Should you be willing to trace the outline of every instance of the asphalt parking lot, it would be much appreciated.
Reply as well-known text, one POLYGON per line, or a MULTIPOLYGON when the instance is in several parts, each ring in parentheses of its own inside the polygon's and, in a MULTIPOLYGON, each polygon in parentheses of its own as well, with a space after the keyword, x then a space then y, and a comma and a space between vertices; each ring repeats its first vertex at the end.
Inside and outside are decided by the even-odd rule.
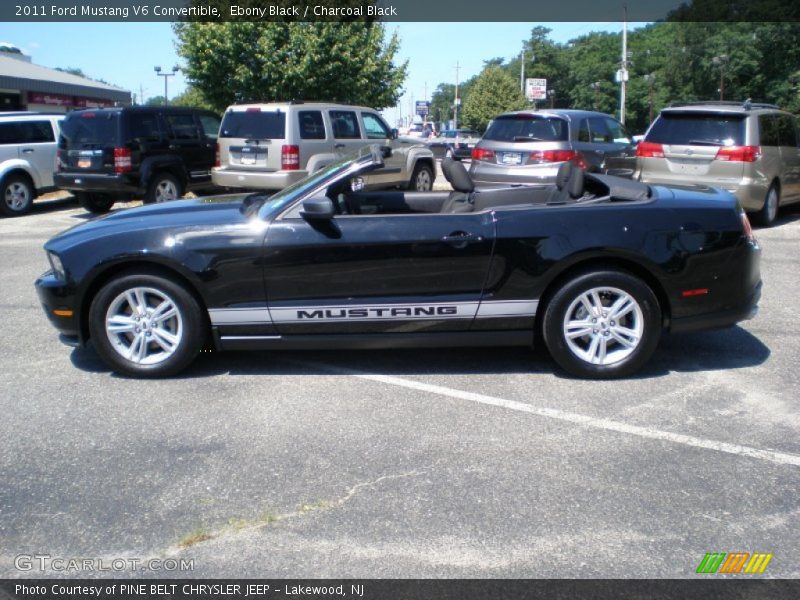
MULTIPOLYGON (((651 363, 636 378, 612 382, 577 381, 561 374, 544 350, 501 349, 203 354, 181 378, 143 382, 113 376, 92 351, 62 347, 39 307, 32 283, 47 266, 41 246, 50 236, 88 217, 71 199, 40 202, 30 216, 0 220, 1 308, 3 331, 0 341, 0 577, 61 576, 79 573, 18 571, 14 557, 33 554, 101 559, 181 557, 194 560, 194 569, 181 576, 308 577, 635 577, 692 577, 705 552, 773 552, 765 577, 799 577, 800 401, 800 277, 800 209, 787 210, 774 228, 755 231, 763 247, 764 290, 759 317, 729 330, 664 338, 651 363)), ((165 576, 173 573, 121 571, 113 575, 165 576)))

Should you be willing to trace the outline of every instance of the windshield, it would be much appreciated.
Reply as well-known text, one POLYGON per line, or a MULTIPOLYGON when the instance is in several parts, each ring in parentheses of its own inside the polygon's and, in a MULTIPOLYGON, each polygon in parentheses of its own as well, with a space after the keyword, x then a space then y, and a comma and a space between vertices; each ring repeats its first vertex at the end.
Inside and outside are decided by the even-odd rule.
POLYGON ((656 120, 644 139, 649 142, 671 145, 719 145, 724 146, 743 145, 745 136, 745 120, 742 116, 707 113, 678 113, 664 112, 656 120))
POLYGON ((564 141, 568 139, 568 124, 564 119, 549 117, 538 117, 531 115, 523 114, 519 115, 501 116, 494 119, 489 126, 484 136, 485 140, 508 142, 547 141, 564 141))
POLYGON ((119 117, 119 112, 85 111, 87 112, 74 113, 64 120, 61 125, 62 147, 77 148, 84 148, 105 145, 113 145, 118 141, 119 117))
MULTIPOLYGON (((358 161, 372 155, 372 150, 368 147, 348 155, 301 180, 285 188, 276 194, 264 199, 261 203, 255 204, 247 213, 263 207, 262 215, 282 210, 306 193, 329 182, 331 182, 354 165, 358 161)), ((370 163, 364 161, 365 165, 370 163)))
POLYGON ((266 140, 264 139, 285 139, 285 131, 286 113, 278 111, 273 112, 248 109, 244 111, 229 111, 224 115, 220 130, 220 138, 240 138, 266 140))

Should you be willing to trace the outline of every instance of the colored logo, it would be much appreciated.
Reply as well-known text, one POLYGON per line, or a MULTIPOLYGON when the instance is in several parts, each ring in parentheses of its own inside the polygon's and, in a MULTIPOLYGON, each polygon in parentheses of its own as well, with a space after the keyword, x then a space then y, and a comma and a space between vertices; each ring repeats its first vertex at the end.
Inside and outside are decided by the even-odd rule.
POLYGON ((764 573, 773 556, 773 553, 756 553, 739 552, 735 553, 706 553, 696 570, 697 574, 737 574, 741 573, 750 574, 759 574, 764 573))

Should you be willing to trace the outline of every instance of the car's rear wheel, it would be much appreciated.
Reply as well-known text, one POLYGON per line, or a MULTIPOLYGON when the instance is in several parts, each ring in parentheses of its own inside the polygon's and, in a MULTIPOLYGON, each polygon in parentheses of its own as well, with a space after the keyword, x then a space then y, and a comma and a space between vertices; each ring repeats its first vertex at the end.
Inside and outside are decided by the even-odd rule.
POLYGON ((431 191, 433 186, 434 176, 433 172, 430 166, 426 164, 417 164, 413 172, 409 185, 409 189, 415 191, 431 191))
POLYGON ((778 186, 773 182, 766 194, 764 204, 762 208, 757 214, 755 220, 760 226, 767 227, 771 226, 776 220, 779 208, 780 198, 780 194, 778 186))
POLYGON ((626 376, 636 371, 650 358, 658 343, 662 328, 660 308, 656 296, 647 284, 637 277, 623 271, 597 270, 578 274, 557 290, 547 305, 542 325, 545 342, 555 361, 565 370, 578 377, 604 379, 626 376))
POLYGON ((144 201, 146 203, 155 203, 171 201, 180 198, 183 194, 183 187, 180 181, 173 175, 169 173, 157 173, 152 178, 147 190, 144 201))
POLYGON ((24 176, 18 175, 12 175, 2 180, 2 203, 0 203, 0 212, 7 216, 18 216, 23 215, 30 211, 33 203, 34 195, 34 190, 30 180, 24 176))
POLYGON ((115 200, 111 195, 107 194, 84 192, 79 192, 77 196, 79 204, 86 210, 89 212, 97 214, 103 214, 108 212, 113 207, 115 200))
POLYGON ((101 357, 114 371, 139 377, 161 377, 175 374, 187 366, 201 349, 205 338, 205 326, 200 306, 192 294, 181 285, 161 275, 142 273, 128 275, 112 280, 101 289, 92 302, 89 317, 90 336, 101 357))

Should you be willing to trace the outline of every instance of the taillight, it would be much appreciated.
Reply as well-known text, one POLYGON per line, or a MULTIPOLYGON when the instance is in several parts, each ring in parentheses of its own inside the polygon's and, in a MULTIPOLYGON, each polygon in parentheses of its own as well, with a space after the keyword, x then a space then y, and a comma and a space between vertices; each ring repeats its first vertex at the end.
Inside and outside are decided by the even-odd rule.
POLYGON ((528 162, 563 162, 573 160, 577 162, 579 156, 577 152, 573 150, 546 150, 542 151, 534 151, 530 153, 528 162))
POLYGON ((132 171, 132 165, 131 150, 123 147, 118 147, 113 150, 114 156, 114 169, 115 173, 126 173, 132 171))
POLYGON ((215 158, 214 166, 216 167, 220 167, 221 165, 220 147, 219 143, 216 143, 215 158))
POLYGON ((662 144, 642 141, 637 145, 636 156, 640 158, 664 158, 664 153, 662 144))
POLYGON ((486 161, 495 159, 495 154, 493 150, 478 147, 474 147, 472 150, 471 156, 473 160, 481 160, 486 161))
POLYGON ((717 153, 715 160, 735 162, 753 162, 761 156, 761 151, 760 146, 729 146, 727 147, 721 147, 717 153))
POLYGON ((299 170, 300 165, 299 154, 299 146, 295 145, 283 145, 281 148, 281 168, 284 170, 299 170))
POLYGON ((752 227, 745 211, 743 209, 740 213, 741 220, 743 229, 743 233, 747 240, 752 243, 757 243, 756 239, 753 232, 752 227))

